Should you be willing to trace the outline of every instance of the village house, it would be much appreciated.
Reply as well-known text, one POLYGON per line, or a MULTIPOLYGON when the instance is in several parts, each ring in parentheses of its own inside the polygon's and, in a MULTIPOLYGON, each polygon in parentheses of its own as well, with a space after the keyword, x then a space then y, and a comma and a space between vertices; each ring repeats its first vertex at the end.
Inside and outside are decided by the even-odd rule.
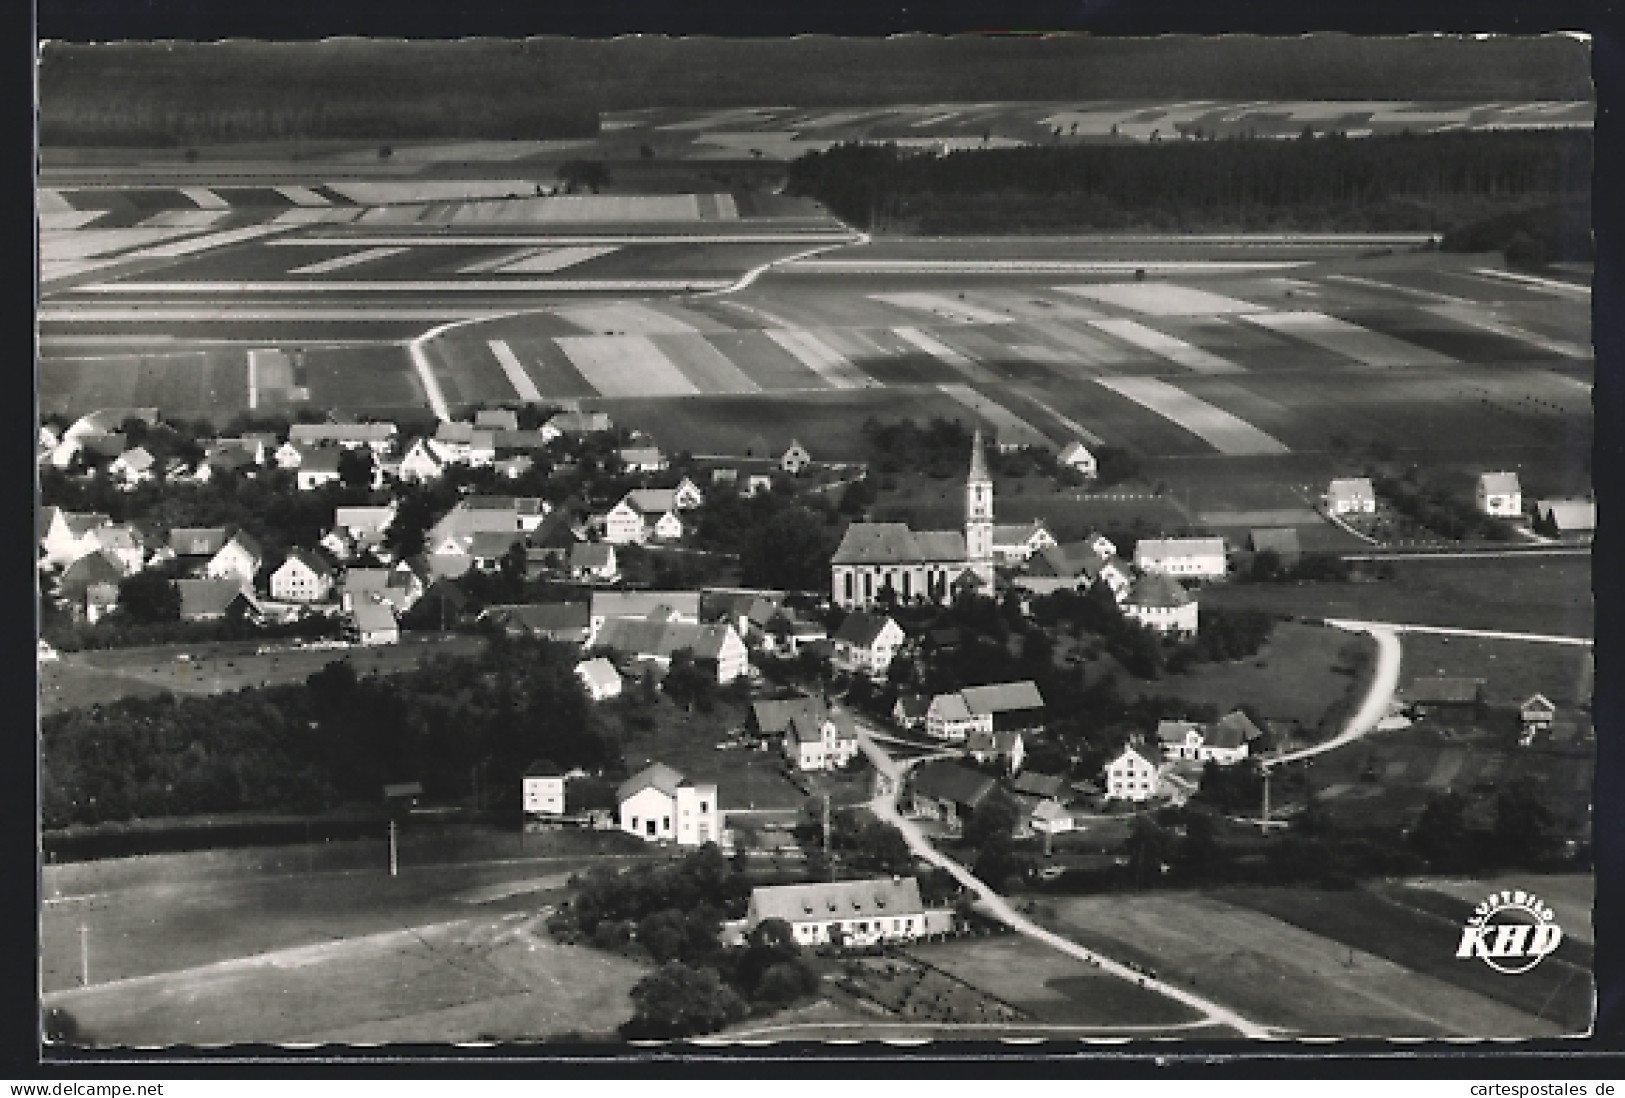
POLYGON ((663 471, 669 466, 668 460, 656 446, 629 446, 618 449, 617 455, 626 471, 632 473, 655 473, 663 471))
POLYGON ((106 608, 103 597, 97 596, 94 612, 89 596, 92 592, 110 585, 114 588, 116 601, 117 584, 125 576, 120 563, 104 550, 96 550, 81 556, 69 565, 58 580, 55 589, 55 596, 68 606, 76 615, 92 621, 106 608))
POLYGON ((461 422, 443 422, 438 425, 434 437, 428 441, 428 447, 443 464, 461 464, 476 467, 490 466, 496 459, 495 431, 478 429, 472 424, 461 422))
POLYGON ((760 885, 752 888, 745 923, 748 932, 770 918, 788 922, 796 944, 807 946, 832 944, 866 946, 889 941, 911 941, 926 934, 927 918, 915 877, 782 885, 760 885))
POLYGON ((854 611, 848 615, 833 635, 833 663, 838 670, 879 678, 885 675, 898 649, 906 639, 903 631, 889 616, 869 614, 861 611, 854 611))
POLYGON ((99 547, 95 531, 112 524, 108 515, 96 512, 72 512, 54 506, 43 508, 40 514, 41 535, 40 540, 44 563, 56 567, 63 567, 99 547))
POLYGON ((1586 499, 1549 499, 1537 501, 1536 513, 1541 520, 1551 524, 1559 535, 1591 534, 1595 532, 1597 511, 1595 501, 1586 499))
POLYGON ((744 637, 748 639, 763 633, 770 622, 783 612, 780 605, 781 596, 778 592, 722 589, 708 589, 701 592, 700 611, 701 621, 727 621, 744 637))
POLYGON ((609 531, 611 522, 615 524, 615 536, 620 536, 627 532, 629 525, 623 508, 628 508, 636 515, 641 528, 635 539, 640 543, 650 539, 663 541, 676 540, 683 535, 684 527, 678 511, 682 508, 676 489, 633 489, 606 516, 606 541, 615 542, 609 531))
POLYGON ((753 702, 747 718, 747 729, 759 739, 778 740, 785 755, 800 771, 817 771, 845 767, 858 753, 858 741, 851 719, 845 713, 832 713, 820 697, 801 696, 792 698, 753 702))
POLYGON ((357 603, 367 601, 381 601, 390 605, 398 617, 412 608, 425 590, 425 578, 404 562, 391 568, 354 567, 346 569, 339 584, 341 608, 348 611, 357 603))
POLYGON ((899 694, 892 708, 891 717, 894 724, 901 729, 911 731, 924 729, 933 698, 920 694, 899 694))
POLYGON ((811 463, 811 456, 804 446, 796 439, 792 439, 789 446, 779 458, 779 468, 784 472, 792 476, 799 476, 804 469, 811 463))
POLYGON ((476 410, 472 426, 478 429, 496 431, 517 431, 519 427, 517 412, 511 409, 497 408, 476 410))
POLYGON ((1475 502, 1478 512, 1494 517, 1515 518, 1522 516, 1523 509, 1520 483, 1517 472, 1486 472, 1479 476, 1475 492, 1475 502))
POLYGON ((993 528, 993 551, 998 564, 1009 566, 1027 563, 1038 551, 1058 544, 1041 519, 1022 524, 996 524, 993 528))
POLYGON ((934 760, 920 765, 912 773, 907 804, 908 815, 914 818, 938 820, 954 831, 998 788, 993 778, 948 760, 934 760))
POLYGON ((991 730, 991 716, 973 713, 959 692, 937 695, 930 700, 925 716, 924 727, 927 734, 939 739, 954 741, 966 740, 974 731, 991 730))
POLYGON ((1413 718, 1469 719, 1478 715, 1483 702, 1483 679, 1450 677, 1424 677, 1415 679, 1401 694, 1413 718))
POLYGON ((550 764, 538 761, 528 766, 521 780, 521 794, 522 810, 527 822, 535 818, 562 817, 566 810, 566 777, 550 764))
POLYGON ((577 542, 569 548, 568 570, 574 579, 592 582, 614 582, 619 576, 614 545, 606 543, 577 542))
POLYGON ((624 497, 601 517, 603 542, 614 545, 643 544, 649 536, 648 525, 644 517, 631 503, 629 498, 624 497))
POLYGON ((778 655, 795 657, 807 646, 817 643, 828 643, 828 631, 819 621, 802 618, 792 610, 782 609, 775 612, 762 627, 759 638, 764 648, 778 655))
POLYGON ((190 572, 203 572, 227 543, 229 534, 224 527, 203 528, 173 528, 170 532, 168 542, 155 556, 153 563, 162 563, 173 559, 181 569, 190 572))
POLYGON ((589 634, 590 609, 588 603, 579 601, 534 604, 494 605, 485 608, 478 620, 492 623, 511 635, 529 635, 566 643, 585 644, 589 634))
POLYGON ((340 423, 294 424, 289 427, 288 442, 315 447, 336 447, 344 449, 368 448, 376 455, 381 456, 389 452, 395 443, 397 428, 394 423, 340 423))
POLYGON ((645 619, 662 612, 671 620, 696 623, 700 621, 701 595, 699 591, 593 591, 591 597, 589 644, 605 621, 615 618, 645 619))
POLYGON ((1161 721, 1157 729, 1157 736, 1168 759, 1205 763, 1211 761, 1221 765, 1231 765, 1245 759, 1249 753, 1251 742, 1262 734, 1241 711, 1236 710, 1221 720, 1205 727, 1188 721, 1161 721))
POLYGON ((440 479, 444 473, 445 462, 438 456, 425 439, 417 438, 412 441, 396 466, 395 476, 403 482, 428 482, 440 479))
POLYGON ((1327 510, 1334 516, 1375 514, 1376 509, 1376 494, 1370 478, 1340 478, 1330 481, 1326 495, 1327 510))
POLYGON ((522 547, 525 539, 523 533, 517 530, 505 531, 479 531, 473 535, 465 551, 471 561, 472 567, 482 572, 493 573, 500 571, 503 563, 517 547, 522 547))
POLYGON ((142 484, 152 481, 156 476, 155 460, 150 452, 143 447, 138 446, 121 453, 108 467, 108 475, 116 481, 121 489, 130 490, 142 484))
POLYGON ((748 652, 742 640, 729 624, 704 625, 667 618, 663 614, 642 619, 617 617, 606 620, 593 636, 589 645, 595 649, 607 649, 636 661, 648 661, 663 669, 668 668, 674 655, 681 650, 689 651, 696 666, 709 671, 721 686, 749 673, 748 652))
POLYGON ((175 581, 181 600, 180 618, 184 621, 207 621, 224 619, 228 617, 246 619, 257 623, 264 620, 264 611, 250 587, 241 584, 235 577, 222 578, 182 579, 175 581))
POLYGON ((296 487, 301 491, 310 491, 338 483, 341 478, 339 463, 341 451, 332 449, 319 449, 304 455, 295 470, 296 487))
POLYGON ((204 569, 205 576, 209 578, 235 578, 245 587, 252 587, 263 560, 263 551, 256 539, 244 531, 239 530, 210 558, 204 569))
POLYGON ((141 571, 145 563, 145 545, 143 536, 137 528, 129 524, 97 526, 88 533, 96 549, 106 554, 118 563, 125 577, 141 571))
POLYGON ((1215 536, 1190 538, 1141 539, 1137 544, 1135 551, 1135 565, 1143 573, 1154 573, 1182 578, 1209 579, 1222 578, 1226 573, 1226 553, 1224 540, 1215 536))
POLYGON ((617 790, 618 817, 621 830, 650 842, 673 841, 680 846, 695 847, 722 840, 717 786, 713 783, 694 783, 671 767, 655 762, 622 783, 617 790))
POLYGON ((322 537, 321 544, 339 560, 347 560, 364 553, 371 553, 382 558, 389 553, 384 544, 387 533, 397 514, 397 505, 393 502, 382 506, 342 506, 335 508, 334 526, 322 537))
POLYGON ((1157 796, 1159 788, 1160 759, 1156 750, 1137 743, 1130 743, 1104 767, 1106 798, 1113 800, 1142 802, 1157 796))
POLYGON ((334 570, 320 555, 307 549, 294 548, 270 576, 269 589, 271 599, 288 602, 311 603, 326 600, 332 592, 334 581, 334 570))
POLYGON ((1028 817, 1028 826, 1034 831, 1042 835, 1050 836, 1068 833, 1075 829, 1075 820, 1070 809, 1057 800, 1045 799, 1038 802, 1032 809, 1028 817))
POLYGON ((580 662, 575 667, 575 672, 591 700, 597 702, 619 696, 622 692, 622 677, 610 661, 601 657, 580 662))
POLYGON ((994 583, 993 512, 993 486, 987 467, 980 430, 975 431, 965 494, 965 523, 962 531, 914 531, 905 523, 854 522, 849 525, 831 561, 832 601, 844 608, 869 608, 887 591, 906 602, 919 598, 941 603, 948 601, 964 586, 991 591, 994 583))
POLYGON ((985 720, 980 730, 991 731, 1031 731, 1042 727, 1046 716, 1045 702, 1035 683, 1030 680, 1018 681, 962 688, 959 693, 970 711, 985 720))
POLYGON ((1061 467, 1071 469, 1088 478, 1095 478, 1098 474, 1098 464, 1095 456, 1080 441, 1074 440, 1061 450, 1056 461, 1061 467))
POLYGON ((396 645, 400 640, 400 632, 394 608, 390 603, 374 596, 351 599, 345 631, 355 642, 363 646, 396 645))
POLYGON ((774 483, 772 476, 765 474, 757 474, 753 473, 747 475, 740 490, 742 495, 753 498, 761 494, 772 490, 774 483))
POLYGON ((565 411, 553 415, 541 428, 542 434, 550 441, 561 436, 575 438, 598 433, 606 433, 613 430, 613 424, 609 416, 602 412, 565 411))
POLYGON ((1174 578, 1168 574, 1151 573, 1141 577, 1135 584, 1129 596, 1122 604, 1123 615, 1161 634, 1189 637, 1197 634, 1199 626, 1199 608, 1197 600, 1174 578))
POLYGON ((967 753, 980 764, 997 763, 1004 768, 1005 773, 1013 775, 1019 773, 1026 752, 1022 733, 1013 731, 987 731, 979 730, 969 735, 966 745, 967 753))

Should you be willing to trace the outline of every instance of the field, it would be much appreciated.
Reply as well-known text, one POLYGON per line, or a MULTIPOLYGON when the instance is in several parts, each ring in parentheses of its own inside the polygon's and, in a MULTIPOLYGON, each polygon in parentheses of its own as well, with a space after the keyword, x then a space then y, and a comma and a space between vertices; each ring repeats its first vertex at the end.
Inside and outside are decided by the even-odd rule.
MULTIPOLYGON (((1125 675, 1118 682, 1132 684, 1147 693, 1216 705, 1223 713, 1245 703, 1268 719, 1293 722, 1310 731, 1320 726, 1327 711, 1343 698, 1351 688, 1353 677, 1337 668, 1349 666, 1348 652, 1373 648, 1370 639, 1328 627, 1281 622, 1264 648, 1254 658, 1220 664, 1201 664, 1184 673, 1141 684, 1125 675)), ((1321 729, 1328 734, 1336 729, 1321 729)))
POLYGON ((468 655, 484 645, 482 638, 451 636, 384 646, 338 650, 290 648, 260 655, 254 642, 230 642, 100 650, 62 654, 58 660, 40 664, 40 703, 42 714, 111 701, 132 694, 152 695, 167 691, 181 696, 226 693, 247 687, 301 682, 311 674, 336 661, 347 661, 360 673, 376 672, 386 674, 410 669, 429 654, 468 655), (181 653, 194 657, 188 662, 175 659, 181 653))
POLYGON ((1433 892, 1475 905, 1492 892, 1507 889, 1534 891, 1552 908, 1566 938, 1588 944, 1594 941, 1593 908, 1595 900, 1595 878, 1589 875, 1523 875, 1516 880, 1505 878, 1478 880, 1440 878, 1420 878, 1403 882, 1405 890, 1433 892))
POLYGON ((403 858, 402 875, 390 878, 379 846, 373 868, 347 871, 248 871, 241 865, 199 867, 192 863, 221 861, 218 853, 48 868, 41 928, 45 1003, 68 1009, 98 1043, 143 1045, 297 1041, 475 1040, 486 1034, 513 1039, 610 1031, 631 1012, 627 992, 643 971, 630 961, 554 944, 533 924, 537 908, 561 898, 570 871, 586 863, 580 858, 418 866, 403 858), (87 929, 92 987, 79 989, 79 926, 87 929))
POLYGON ((1594 653, 1587 648, 1462 636, 1448 637, 1410 633, 1402 636, 1404 670, 1401 680, 1402 687, 1413 678, 1428 675, 1483 678, 1485 701, 1490 706, 1516 708, 1534 693, 1541 693, 1559 707, 1570 712, 1578 705, 1591 705, 1594 674, 1594 653))
POLYGON ((1217 998, 1256 1021, 1303 1035, 1444 1037, 1545 1036, 1567 1031, 1563 1022, 1536 1016, 1540 1001, 1522 1000, 1516 1007, 1488 996, 1474 974, 1449 978, 1458 928, 1422 921, 1423 939, 1395 943, 1393 909, 1384 906, 1380 922, 1355 893, 1319 894, 1289 890, 1234 893, 1156 893, 1042 900, 1038 912, 1048 926, 1088 947, 1145 965, 1165 979, 1217 998), (1360 911, 1328 929, 1297 912, 1276 917, 1274 904, 1292 904, 1299 895, 1317 912, 1360 911), (1338 935, 1346 924, 1365 927, 1359 938, 1346 942, 1338 935))
POLYGON ((1221 607, 1245 607, 1310 618, 1331 617, 1583 637, 1593 635, 1590 560, 1583 556, 1388 562, 1393 579, 1343 584, 1227 584, 1208 587, 1204 600, 1221 607))

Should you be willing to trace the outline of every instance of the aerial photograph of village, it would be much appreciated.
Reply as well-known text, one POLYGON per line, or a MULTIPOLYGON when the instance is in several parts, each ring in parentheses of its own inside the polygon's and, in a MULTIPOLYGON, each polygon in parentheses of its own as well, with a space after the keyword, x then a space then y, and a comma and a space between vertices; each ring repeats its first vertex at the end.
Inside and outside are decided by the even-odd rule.
POLYGON ((1021 1048, 1343 1039, 1542 1039, 1593 1029, 1592 82, 1583 37, 1090 38, 1029 36, 42 44, 38 53, 37 464, 40 1007, 45 1050, 270 1046, 331 1051, 382 1045, 574 1046, 989 1043, 1021 1048))

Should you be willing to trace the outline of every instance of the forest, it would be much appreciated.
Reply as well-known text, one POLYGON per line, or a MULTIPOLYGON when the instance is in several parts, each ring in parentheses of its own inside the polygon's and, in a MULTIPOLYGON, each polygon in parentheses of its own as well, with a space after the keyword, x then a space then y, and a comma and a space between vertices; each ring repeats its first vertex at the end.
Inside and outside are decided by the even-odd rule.
POLYGON ((1579 215, 1578 230, 1558 234, 1565 250, 1590 249, 1585 204, 1590 185, 1593 137, 1588 132, 1544 131, 1345 137, 1333 134, 1280 141, 1236 137, 1154 141, 1144 144, 1064 144, 963 151, 940 155, 885 146, 845 144, 799 158, 789 166, 787 192, 817 198, 842 217, 863 227, 936 234, 988 232, 1049 232, 1079 229, 1406 230, 1456 233, 1476 223, 1536 208, 1569 210, 1562 223, 1579 215))
POLYGON ((518 774, 535 759, 592 769, 619 765, 619 752, 574 675, 575 649, 552 642, 495 637, 477 657, 436 657, 410 673, 359 676, 347 662, 337 661, 300 683, 205 697, 129 697, 113 703, 46 716, 40 724, 41 823, 45 829, 139 818, 247 811, 316 811, 346 804, 377 803, 383 783, 421 780, 428 798, 461 796, 476 765, 492 780, 518 774))

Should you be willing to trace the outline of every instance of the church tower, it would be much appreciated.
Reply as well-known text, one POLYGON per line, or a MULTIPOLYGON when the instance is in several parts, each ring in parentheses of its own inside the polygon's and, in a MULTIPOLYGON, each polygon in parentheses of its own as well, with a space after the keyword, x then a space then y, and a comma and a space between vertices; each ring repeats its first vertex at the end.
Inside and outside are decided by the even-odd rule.
POLYGON ((966 489, 965 541, 969 568, 986 584, 986 591, 991 594, 993 581, 993 485, 987 469, 981 431, 977 427, 973 437, 973 447, 966 489))

